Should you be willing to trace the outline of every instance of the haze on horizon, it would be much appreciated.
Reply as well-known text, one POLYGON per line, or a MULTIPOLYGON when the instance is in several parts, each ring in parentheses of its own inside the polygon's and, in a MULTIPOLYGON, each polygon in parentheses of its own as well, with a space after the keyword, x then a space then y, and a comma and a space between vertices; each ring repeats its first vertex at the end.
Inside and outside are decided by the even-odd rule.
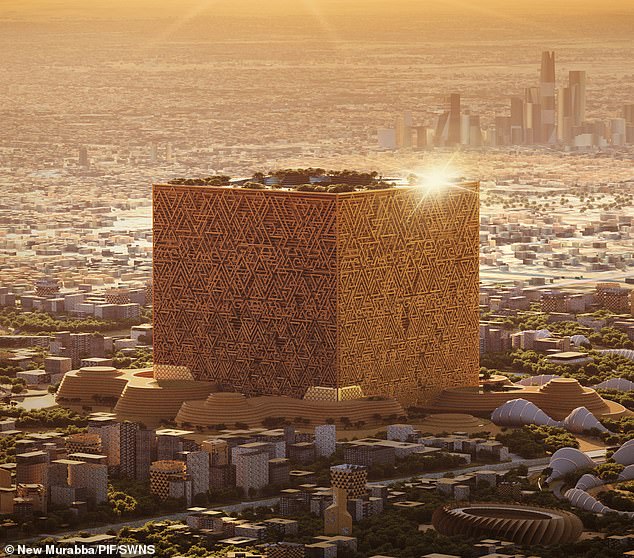
POLYGON ((506 0, 482 0, 476 3, 465 0, 355 0, 268 0, 264 2, 257 0, 159 0, 80 0, 3 0, 0 6, 0 19, 35 20, 77 20, 135 18, 149 19, 184 16, 219 16, 258 17, 296 15, 343 15, 358 14, 394 16, 452 14, 457 15, 478 14, 496 18, 518 13, 529 17, 549 14, 567 16, 597 14, 625 16, 634 14, 634 3, 628 0, 605 0, 601 2, 594 0, 515 0, 511 3, 506 0))

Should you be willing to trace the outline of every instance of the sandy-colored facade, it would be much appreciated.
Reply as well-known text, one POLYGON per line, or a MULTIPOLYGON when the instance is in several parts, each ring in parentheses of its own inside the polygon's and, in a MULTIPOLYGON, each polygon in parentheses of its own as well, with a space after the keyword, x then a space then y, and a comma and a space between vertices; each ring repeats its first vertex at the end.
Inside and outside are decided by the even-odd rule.
POLYGON ((257 190, 211 186, 155 185, 153 193, 154 217, 154 357, 156 378, 204 380, 249 395, 287 395, 300 398, 313 386, 340 388, 360 385, 364 394, 394 397, 406 404, 427 401, 444 388, 478 384, 478 182, 452 184, 434 192, 417 186, 339 193, 305 192, 276 189, 257 190))

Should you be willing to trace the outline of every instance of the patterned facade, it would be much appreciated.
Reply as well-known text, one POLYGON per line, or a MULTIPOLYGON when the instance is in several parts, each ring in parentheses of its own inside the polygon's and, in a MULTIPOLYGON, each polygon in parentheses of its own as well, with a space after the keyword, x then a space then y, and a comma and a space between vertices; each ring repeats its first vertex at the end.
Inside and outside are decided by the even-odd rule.
POLYGON ((366 487, 367 477, 367 468, 363 466, 348 464, 343 464, 330 467, 330 478, 332 487, 342 489, 346 491, 346 495, 348 499, 354 499, 363 497, 367 491, 366 487))
POLYGON ((324 531, 326 535, 339 535, 350 536, 352 529, 352 516, 348 511, 348 501, 357 499, 366 495, 367 468, 362 466, 346 464, 331 467, 330 472, 333 503, 324 510, 324 531))
POLYGON ((79 433, 70 435, 66 439, 66 449, 68 454, 81 453, 98 455, 103 453, 102 441, 100 435, 96 433, 79 433))
POLYGON ((84 488, 88 498, 94 500, 95 503, 99 504, 107 500, 108 473, 108 468, 106 464, 89 463, 80 461, 68 467, 68 485, 72 488, 84 488))
POLYGON ((155 185, 154 190, 154 270, 155 374, 158 379, 192 377, 253 396, 263 394, 302 397, 313 386, 339 389, 359 385, 364 394, 395 397, 407 404, 427 400, 446 387, 478 384, 478 183, 462 183, 431 193, 415 186, 335 194, 278 190, 254 190, 205 186, 155 185))
POLYGON ((170 485, 174 482, 184 481, 188 480, 186 472, 186 465, 183 461, 169 460, 160 460, 152 463, 150 467, 149 477, 150 479, 150 492, 158 496, 161 500, 165 500, 170 497, 170 485))
POLYGON ((605 282, 596 284, 596 290, 595 299, 602 308, 617 313, 630 313, 633 304, 629 301, 633 291, 631 289, 620 287, 618 283, 605 282))
POLYGON ((136 465, 137 447, 136 440, 139 429, 139 424, 134 422, 126 421, 120 423, 120 475, 125 478, 134 479, 136 475, 136 465))

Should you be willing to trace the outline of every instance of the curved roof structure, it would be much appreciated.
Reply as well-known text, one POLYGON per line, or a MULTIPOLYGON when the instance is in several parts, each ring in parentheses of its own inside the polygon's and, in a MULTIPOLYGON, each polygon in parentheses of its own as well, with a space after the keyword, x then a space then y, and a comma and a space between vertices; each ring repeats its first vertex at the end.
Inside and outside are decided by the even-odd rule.
POLYGON ((549 330, 545 329, 540 329, 542 330, 536 330, 535 333, 535 337, 536 339, 553 337, 552 336, 552 334, 549 330))
POLYGON ((571 336, 571 342, 577 347, 583 344, 590 344, 589 340, 586 336, 578 334, 576 335, 571 336))
POLYGON ((593 474, 584 474, 579 479, 576 484, 574 488, 586 491, 590 489, 596 487, 601 486, 605 483, 593 474))
POLYGON ((612 456, 613 460, 618 463, 627 466, 634 465, 634 439, 631 439, 623 444, 612 456))
POLYGON ((608 432, 608 429, 602 425, 598 419, 585 407, 577 407, 564 419, 563 424, 570 432, 577 433, 582 433, 592 429, 596 429, 602 432, 608 432))
POLYGON ((582 468, 593 468, 595 464, 586 454, 577 449, 569 447, 558 449, 551 457, 549 467, 553 470, 546 482, 550 482, 570 473, 582 468))
POLYGON ((561 544, 573 542, 579 537, 583 529, 580 519, 575 515, 566 511, 531 507, 526 506, 482 503, 465 507, 444 506, 435 510, 432 517, 433 526, 440 533, 448 536, 457 535, 480 538, 485 537, 493 537, 511 541, 525 546, 561 544))
POLYGON ((586 492, 576 488, 567 490, 563 497, 568 500, 574 507, 595 513, 607 513, 612 512, 634 518, 634 512, 630 512, 617 510, 608 507, 603 504, 594 497, 586 492))
POLYGON ((523 386, 540 386, 544 385, 553 379, 561 377, 557 375, 538 375, 534 376, 523 378, 516 383, 523 386))
POLYGON ((596 513, 605 513, 611 510, 585 491, 577 488, 567 490, 564 496, 574 507, 596 513))
POLYGON ((602 349, 604 350, 600 350, 597 352, 604 353, 608 353, 619 354, 617 355, 623 356, 631 360, 634 360, 634 349, 602 349))
POLYGON ((519 426, 531 424, 554 426, 561 426, 561 423, 554 420, 532 402, 520 398, 508 401, 494 410, 491 416, 491 420, 497 425, 510 426, 519 426))
POLYGON ((623 471, 619 474, 618 479, 619 482, 625 481, 634 480, 634 464, 630 465, 627 465, 623 471))
POLYGON ((627 380, 628 379, 617 377, 619 378, 611 378, 592 387, 595 389, 605 389, 621 391, 627 392, 628 391, 634 391, 634 382, 627 380))

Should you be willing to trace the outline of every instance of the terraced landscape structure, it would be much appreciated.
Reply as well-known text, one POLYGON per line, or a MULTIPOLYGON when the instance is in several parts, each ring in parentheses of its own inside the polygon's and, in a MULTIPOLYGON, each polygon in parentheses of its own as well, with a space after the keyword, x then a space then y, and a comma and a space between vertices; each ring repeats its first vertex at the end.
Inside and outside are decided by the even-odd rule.
POLYGON ((563 421, 576 409, 582 407, 597 418, 618 418, 629 413, 621 404, 601 397, 594 389, 582 386, 576 379, 563 377, 543 378, 544 383, 540 385, 528 385, 514 384, 504 376, 495 376, 500 382, 490 390, 469 386, 446 389, 434 400, 430 407, 433 412, 463 412, 467 410, 472 413, 489 414, 509 401, 522 399, 533 404, 554 421, 563 421))

